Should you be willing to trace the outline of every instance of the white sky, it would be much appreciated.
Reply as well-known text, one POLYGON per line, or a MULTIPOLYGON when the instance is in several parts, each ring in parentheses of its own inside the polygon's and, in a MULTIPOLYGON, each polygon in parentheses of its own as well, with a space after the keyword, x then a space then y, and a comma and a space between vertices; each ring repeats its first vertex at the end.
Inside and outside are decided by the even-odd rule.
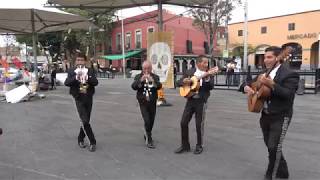
MULTIPOLYGON (((320 0, 248 0, 248 16, 249 20, 262 18, 275 16, 288 14, 312 10, 316 10, 320 9, 320 0)), ((45 4, 47 0, 0 0, 1 8, 31 8, 44 9, 50 11, 56 11, 52 8, 44 8, 42 4, 45 4)), ((149 7, 134 8, 123 10, 122 14, 124 17, 128 17, 140 14, 157 9, 157 6, 147 6, 149 7)), ((244 20, 244 10, 243 6, 239 6, 231 13, 233 14, 231 22, 238 22, 244 20)), ((174 13, 179 14, 185 12, 187 8, 174 6, 164 5, 163 9, 164 8, 174 13)), ((4 44, 3 38, 0 38, 0 47, 4 44)), ((117 13, 120 17, 121 12, 117 13)))

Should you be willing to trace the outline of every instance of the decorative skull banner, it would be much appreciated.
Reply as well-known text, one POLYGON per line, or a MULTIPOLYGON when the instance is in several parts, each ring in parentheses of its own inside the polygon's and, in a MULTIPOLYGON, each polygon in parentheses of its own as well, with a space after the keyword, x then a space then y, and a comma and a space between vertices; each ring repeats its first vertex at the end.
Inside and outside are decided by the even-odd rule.
POLYGON ((155 74, 159 75, 160 79, 160 82, 165 82, 167 78, 170 68, 170 66, 172 63, 171 51, 169 46, 167 43, 163 42, 159 42, 152 44, 152 46, 150 48, 150 54, 149 59, 150 59, 152 64, 152 68, 155 74))
POLYGON ((173 33, 171 32, 154 32, 148 34, 148 41, 147 58, 152 64, 152 71, 160 77, 160 81, 165 88, 172 88, 174 87, 173 74, 173 33))

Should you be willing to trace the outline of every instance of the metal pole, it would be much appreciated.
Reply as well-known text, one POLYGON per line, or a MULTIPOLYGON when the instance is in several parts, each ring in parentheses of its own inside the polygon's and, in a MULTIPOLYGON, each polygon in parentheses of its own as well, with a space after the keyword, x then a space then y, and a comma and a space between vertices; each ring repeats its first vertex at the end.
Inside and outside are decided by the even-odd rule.
POLYGON ((93 62, 96 63, 96 46, 95 33, 95 29, 93 29, 92 33, 93 31, 93 38, 92 36, 93 40, 93 62))
POLYGON ((158 7, 158 22, 159 20, 158 24, 158 28, 161 33, 163 30, 163 15, 162 2, 163 1, 159 0, 158 7))
POLYGON ((126 67, 125 69, 126 64, 125 59, 125 52, 124 41, 125 43, 124 38, 124 25, 123 21, 122 10, 121 11, 121 17, 122 15, 121 19, 122 18, 121 22, 122 36, 122 55, 123 59, 122 57, 123 69, 123 78, 126 79, 126 73, 125 75, 126 67))
POLYGON ((244 25, 244 52, 243 56, 244 55, 243 59, 244 65, 244 69, 247 69, 248 65, 248 41, 247 43, 248 39, 248 4, 247 0, 245 1, 244 12, 245 10, 244 17, 245 18, 244 25))
POLYGON ((34 14, 34 9, 31 9, 31 17, 32 29, 32 33, 33 49, 34 62, 34 66, 35 78, 36 82, 38 82, 38 75, 37 60, 37 44, 36 46, 37 39, 36 37, 37 35, 35 31, 35 27, 34 14))
POLYGON ((9 55, 8 51, 9 41, 9 35, 7 32, 6 39, 6 58, 8 61, 8 55, 9 55))
MULTIPOLYGON (((228 53, 228 57, 229 57, 228 44, 228 39, 229 41, 228 34, 228 14, 226 15, 225 26, 225 36, 226 42, 225 49, 227 52, 228 53)), ((226 8, 228 5, 228 0, 226 2, 226 8)))
POLYGON ((317 68, 320 68, 320 32, 318 35, 318 61, 317 68))
POLYGON ((30 61, 28 57, 28 47, 26 42, 26 65, 28 69, 29 71, 30 69, 30 61))

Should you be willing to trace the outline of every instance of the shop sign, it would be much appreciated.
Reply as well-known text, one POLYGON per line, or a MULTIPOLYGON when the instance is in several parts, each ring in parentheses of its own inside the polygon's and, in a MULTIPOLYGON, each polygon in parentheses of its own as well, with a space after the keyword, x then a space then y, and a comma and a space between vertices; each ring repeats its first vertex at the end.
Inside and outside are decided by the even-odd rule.
POLYGON ((316 38, 318 37, 318 33, 303 33, 305 34, 300 34, 288 35, 287 38, 289 40, 304 39, 316 38))

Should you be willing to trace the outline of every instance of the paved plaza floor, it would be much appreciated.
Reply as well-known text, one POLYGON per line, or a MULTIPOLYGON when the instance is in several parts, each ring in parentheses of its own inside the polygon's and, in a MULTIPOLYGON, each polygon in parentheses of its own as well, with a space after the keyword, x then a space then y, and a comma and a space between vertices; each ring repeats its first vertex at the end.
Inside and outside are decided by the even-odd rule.
MULTIPOLYGON (((267 151, 264 145, 258 119, 260 114, 247 113, 246 96, 236 91, 218 90, 213 90, 208 105, 205 126, 205 149, 201 155, 195 155, 191 152, 179 155, 172 153, 180 144, 180 120, 186 100, 178 95, 178 90, 171 89, 166 91, 166 99, 174 106, 166 107, 158 107, 156 119, 153 133, 156 149, 147 149, 144 144, 143 135, 143 123, 134 93, 130 86, 132 79, 113 79, 111 80, 101 80, 94 97, 94 103, 91 123, 97 139, 97 152, 90 152, 86 149, 80 149, 77 144, 77 136, 80 124, 74 103, 66 87, 59 86, 57 90, 44 92, 48 96, 44 99, 14 104, 0 103, 0 126, 5 132, 0 138, 0 180, 258 180, 262 179, 267 165, 267 151)), ((291 180, 320 180, 320 95, 305 95, 296 97, 293 119, 284 142, 284 153, 288 163, 291 180)), ((193 149, 196 138, 194 119, 190 124, 190 138, 193 149)))

